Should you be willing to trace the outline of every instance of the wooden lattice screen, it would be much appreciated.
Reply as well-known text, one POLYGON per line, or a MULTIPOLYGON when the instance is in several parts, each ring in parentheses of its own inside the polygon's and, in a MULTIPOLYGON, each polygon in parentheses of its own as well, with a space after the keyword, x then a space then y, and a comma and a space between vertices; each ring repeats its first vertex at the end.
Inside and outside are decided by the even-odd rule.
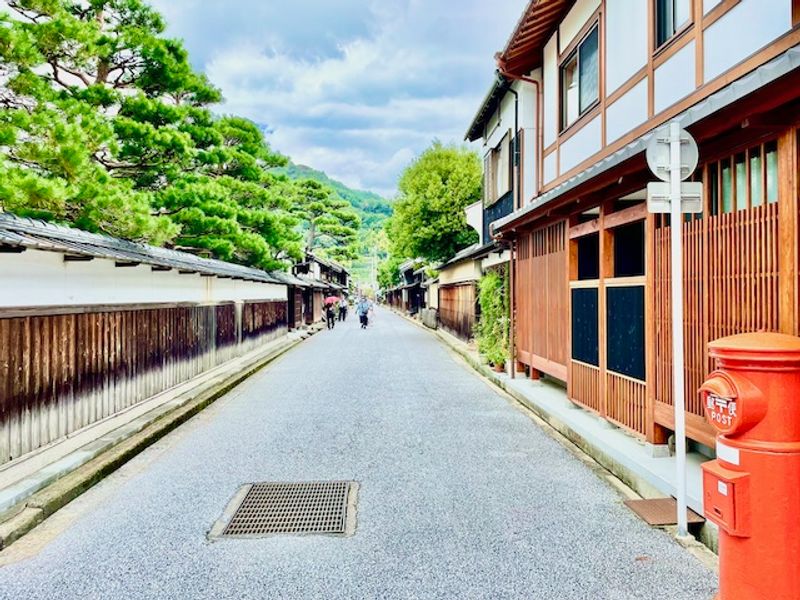
POLYGON ((518 359, 525 364, 563 380, 567 379, 568 294, 567 259, 567 221, 560 221, 533 231, 519 237, 516 267, 516 303, 517 353, 518 359))
MULTIPOLYGON (((697 415, 704 414, 697 390, 713 367, 706 350, 709 341, 736 333, 761 330, 778 331, 778 204, 768 204, 752 208, 683 223, 684 255, 684 298, 685 394, 687 411, 697 415)), ((670 304, 670 227, 662 226, 655 230, 655 345, 656 349, 655 396, 658 401, 672 406, 670 304)))
MULTIPOLYGON (((708 342, 726 336, 749 331, 780 331, 779 262, 779 221, 777 145, 773 142, 759 145, 705 166, 703 171, 707 194, 705 216, 684 221, 681 225, 684 244, 684 307, 685 397, 690 435, 693 425, 705 442, 711 442, 711 432, 702 417, 703 411, 697 390, 714 366, 707 353, 708 342)), ((670 316, 670 227, 667 219, 655 222, 653 245, 654 258, 653 301, 655 346, 653 392, 656 403, 656 422, 671 428, 672 387, 671 374, 672 364, 670 316)))

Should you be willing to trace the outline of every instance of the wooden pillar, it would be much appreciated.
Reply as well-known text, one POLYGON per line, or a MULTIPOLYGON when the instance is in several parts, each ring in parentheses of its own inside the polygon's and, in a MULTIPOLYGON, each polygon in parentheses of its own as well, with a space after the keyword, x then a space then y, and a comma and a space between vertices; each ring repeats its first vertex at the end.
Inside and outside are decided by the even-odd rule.
POLYGON ((570 282, 578 279, 578 241, 570 238, 570 228, 577 223, 577 216, 572 216, 567 221, 565 225, 565 232, 566 256, 567 266, 566 271, 567 301, 566 320, 567 324, 566 329, 567 334, 566 338, 567 350, 566 356, 567 372, 567 398, 573 399, 573 372, 572 349, 571 343, 572 339, 572 294, 570 282))
POLYGON ((655 214, 648 213, 645 223, 645 339, 646 383, 645 406, 645 436, 648 443, 655 444, 666 444, 669 431, 655 422, 656 350, 655 308, 655 214))
POLYGON ((598 317, 599 373, 600 413, 605 418, 608 413, 607 406, 608 406, 606 373, 607 363, 607 320, 605 279, 614 275, 613 249, 613 234, 605 228, 605 217, 610 208, 610 203, 606 202, 600 206, 599 225, 599 250, 598 317))
POLYGON ((796 335, 798 331, 797 326, 798 319, 797 308, 798 293, 797 288, 798 233, 798 170, 797 132, 793 126, 778 138, 778 260, 779 282, 779 330, 784 333, 796 335))

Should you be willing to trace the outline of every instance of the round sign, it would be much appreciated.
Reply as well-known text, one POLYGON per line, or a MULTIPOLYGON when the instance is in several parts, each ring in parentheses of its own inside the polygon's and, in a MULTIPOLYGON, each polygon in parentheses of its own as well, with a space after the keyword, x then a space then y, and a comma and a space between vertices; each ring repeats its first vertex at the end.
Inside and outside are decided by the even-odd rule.
MULTIPOLYGON (((666 182, 670 182, 670 124, 666 124, 655 131, 648 143, 646 150, 646 158, 649 168, 657 177, 666 182)), ((697 144, 693 137, 685 129, 680 129, 681 150, 680 155, 681 168, 680 179, 685 180, 693 173, 697 166, 699 159, 699 152, 697 144)))

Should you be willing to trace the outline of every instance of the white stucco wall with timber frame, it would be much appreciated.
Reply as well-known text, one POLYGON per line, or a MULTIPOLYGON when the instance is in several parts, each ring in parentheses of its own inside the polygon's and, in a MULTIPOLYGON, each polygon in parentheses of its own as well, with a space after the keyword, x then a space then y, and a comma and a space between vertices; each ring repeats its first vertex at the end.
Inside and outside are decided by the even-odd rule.
POLYGON ((796 0, 686 0, 688 17, 684 23, 675 24, 675 33, 658 46, 655 31, 655 0, 577 0, 543 46, 543 192, 547 192, 737 79, 746 75, 790 48, 800 45, 800 6, 796 0), (561 75, 562 67, 596 23, 599 36, 598 67, 599 99, 566 126, 561 125, 562 104, 561 75))
POLYGON ((0 253, 0 275, 4 283, 0 288, 0 308, 16 307, 71 306, 164 303, 212 303, 230 301, 287 300, 287 285, 218 278, 214 276, 202 276, 196 273, 182 274, 175 269, 168 271, 155 271, 148 265, 116 266, 115 261, 100 258, 84 261, 66 261, 62 253, 29 249, 20 253, 0 253))

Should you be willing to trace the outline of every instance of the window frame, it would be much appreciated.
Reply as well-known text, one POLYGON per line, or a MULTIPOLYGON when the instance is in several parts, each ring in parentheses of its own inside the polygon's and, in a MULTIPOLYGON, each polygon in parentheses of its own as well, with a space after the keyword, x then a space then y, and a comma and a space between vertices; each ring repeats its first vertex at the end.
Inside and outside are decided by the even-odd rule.
POLYGON ((777 168, 777 139, 772 137, 755 144, 738 146, 730 152, 709 161, 705 164, 707 199, 706 211, 711 218, 773 204, 779 201, 777 168), (757 159, 758 173, 754 172, 754 159, 757 159), (726 185, 724 171, 728 173, 728 180, 726 185), (773 173, 770 179, 770 167, 772 163, 773 173), (743 168, 737 170, 737 164, 743 168), (739 158, 745 159, 740 163, 739 158))
POLYGON ((503 135, 499 143, 484 155, 484 184, 483 207, 491 207, 507 194, 513 192, 514 180, 513 168, 514 154, 512 130, 508 129, 503 135), (497 180, 499 173, 504 167, 507 168, 507 188, 500 194, 497 180), (508 161, 502 161, 504 145, 507 146, 508 161))
POLYGON ((675 0, 654 0, 653 5, 653 20, 652 24, 653 30, 653 53, 658 54, 684 35, 689 30, 694 26, 694 2, 699 0, 686 0, 688 3, 688 17, 686 21, 679 25, 674 23, 674 12, 673 14, 672 33, 659 43, 659 4, 663 2, 669 2, 674 4, 675 0))
POLYGON ((559 134, 563 133, 577 123, 600 104, 602 81, 600 54, 602 44, 599 17, 595 19, 579 39, 564 55, 560 61, 558 70, 559 80, 559 134), (597 42, 596 63, 598 87, 597 95, 591 103, 581 111, 580 106, 580 84, 581 74, 580 51, 582 46, 595 31, 597 35, 597 42), (575 58, 576 64, 578 115, 570 122, 566 122, 566 89, 564 83, 564 68, 575 58))

